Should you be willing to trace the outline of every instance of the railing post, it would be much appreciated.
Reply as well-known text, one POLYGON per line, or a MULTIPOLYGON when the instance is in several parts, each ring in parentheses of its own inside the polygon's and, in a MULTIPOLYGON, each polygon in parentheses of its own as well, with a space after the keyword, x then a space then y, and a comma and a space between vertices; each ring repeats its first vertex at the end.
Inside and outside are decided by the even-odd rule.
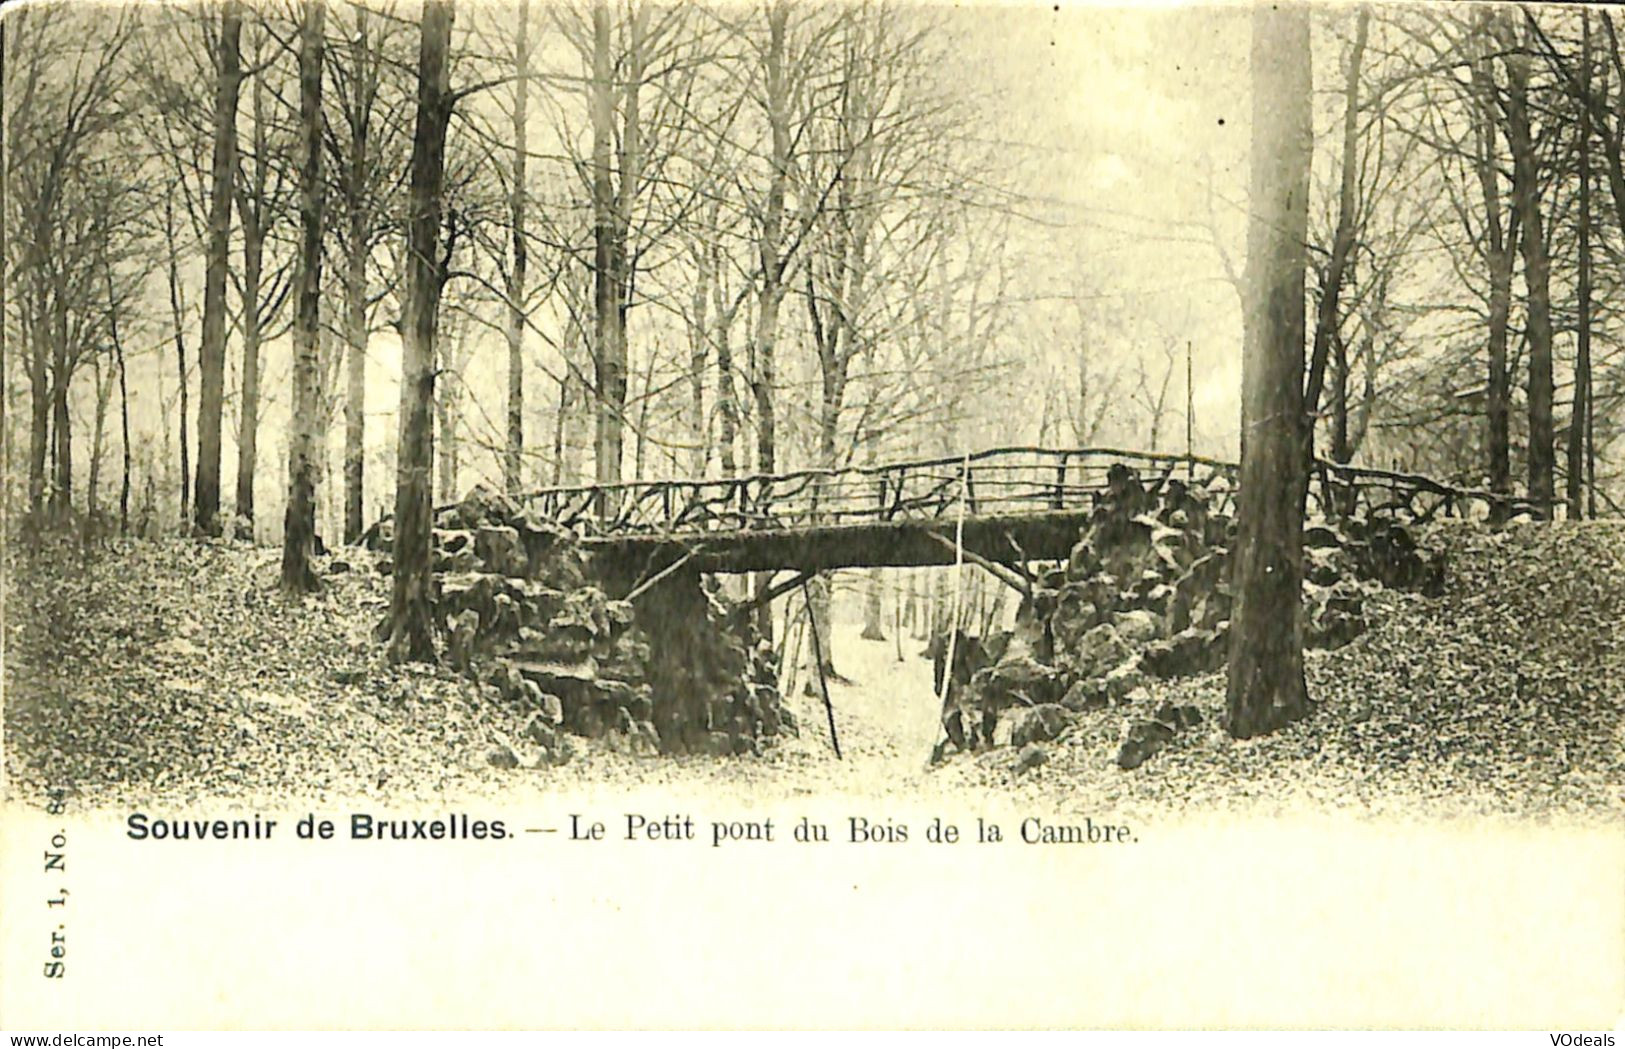
POLYGON ((1052 510, 1064 510, 1064 493, 1069 456, 1063 452, 1057 465, 1055 489, 1052 501, 1052 510))

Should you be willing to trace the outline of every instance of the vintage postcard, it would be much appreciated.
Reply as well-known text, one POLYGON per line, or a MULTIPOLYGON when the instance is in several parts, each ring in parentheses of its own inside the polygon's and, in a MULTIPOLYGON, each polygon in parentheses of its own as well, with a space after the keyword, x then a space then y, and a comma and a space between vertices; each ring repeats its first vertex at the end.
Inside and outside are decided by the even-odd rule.
POLYGON ((1522 1028, 1564 1045, 1609 1045, 1625 1011, 1625 440, 1625 33, 1616 9, 1552 4, 542 0, 37 0, 0 10, 0 435, 3 439, 3 806, 0 810, 0 1028, 12 1032, 601 1028, 1522 1028))

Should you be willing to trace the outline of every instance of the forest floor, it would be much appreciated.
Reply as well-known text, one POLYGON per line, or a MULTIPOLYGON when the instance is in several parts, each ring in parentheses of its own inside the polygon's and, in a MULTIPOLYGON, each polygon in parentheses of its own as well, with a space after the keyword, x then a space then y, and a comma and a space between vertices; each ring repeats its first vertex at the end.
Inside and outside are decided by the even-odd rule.
POLYGON ((364 552, 345 550, 324 561, 324 593, 292 603, 278 592, 279 551, 223 541, 125 541, 87 554, 62 546, 30 559, 8 552, 4 684, 5 758, 9 793, 34 802, 60 787, 83 806, 109 808, 224 800, 252 807, 366 797, 400 803, 487 797, 512 801, 570 790, 680 792, 717 789, 759 801, 814 796, 998 799, 1047 812, 1135 816, 1169 812, 1343 810, 1359 813, 1617 820, 1625 806, 1625 522, 1516 526, 1495 534, 1470 525, 1444 525, 1428 538, 1450 554, 1447 592, 1438 600, 1387 591, 1367 603, 1372 629, 1342 649, 1307 655, 1311 716, 1265 739, 1237 743, 1222 732, 1223 675, 1157 684, 1152 700, 1197 705, 1205 717, 1137 771, 1119 771, 1114 758, 1126 724, 1150 710, 1110 709, 1087 713, 1046 748, 1047 764, 1019 773, 1009 746, 927 765, 939 728, 928 663, 917 640, 862 641, 853 626, 837 626, 834 648, 844 680, 830 690, 843 759, 834 758, 824 704, 798 686, 790 700, 802 728, 759 759, 636 756, 615 740, 575 740, 576 756, 565 765, 535 770, 493 768, 486 758, 498 737, 517 734, 521 714, 449 670, 388 664, 371 635, 388 602, 388 583, 364 552))

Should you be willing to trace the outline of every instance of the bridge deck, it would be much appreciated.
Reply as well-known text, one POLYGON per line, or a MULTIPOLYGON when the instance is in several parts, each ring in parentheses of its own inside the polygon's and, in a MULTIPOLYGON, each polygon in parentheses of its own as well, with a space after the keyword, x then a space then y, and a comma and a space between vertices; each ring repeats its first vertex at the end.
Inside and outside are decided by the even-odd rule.
MULTIPOLYGON (((1019 447, 913 462, 731 478, 659 480, 546 488, 517 498, 533 512, 577 530, 588 550, 655 567, 685 556, 701 571, 737 572, 792 568, 805 571, 868 566, 911 566, 953 563, 952 542, 963 518, 964 546, 975 555, 1006 563, 1065 558, 1114 466, 1132 466, 1144 482, 1196 481, 1219 493, 1216 509, 1224 510, 1238 469, 1235 464, 1209 459, 1105 448, 1059 449, 1019 447)), ((1428 478, 1319 461, 1310 482, 1310 512, 1330 515, 1356 509, 1398 512, 1413 519, 1486 513, 1499 500, 1515 513, 1528 513, 1529 506, 1492 493, 1456 488, 1428 478)))

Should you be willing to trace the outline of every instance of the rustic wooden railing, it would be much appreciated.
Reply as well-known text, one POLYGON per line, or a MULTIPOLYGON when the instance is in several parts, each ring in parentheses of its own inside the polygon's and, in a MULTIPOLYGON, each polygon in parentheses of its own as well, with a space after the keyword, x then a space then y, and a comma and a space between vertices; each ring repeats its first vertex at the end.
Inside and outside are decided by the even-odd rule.
MULTIPOLYGON (((1008 447, 959 456, 871 466, 805 470, 730 478, 656 480, 545 488, 515 497, 538 514, 589 535, 659 534, 676 536, 956 518, 962 509, 968 517, 1005 516, 1089 508, 1106 489, 1112 466, 1134 468, 1143 484, 1194 483, 1207 487, 1215 510, 1228 513, 1238 470, 1236 464, 1214 459, 1109 448, 1008 447)), ((1485 491, 1454 487, 1423 476, 1316 461, 1307 497, 1310 515, 1339 517, 1354 513, 1392 514, 1418 522, 1440 517, 1517 517, 1535 512, 1529 501, 1485 491)))

